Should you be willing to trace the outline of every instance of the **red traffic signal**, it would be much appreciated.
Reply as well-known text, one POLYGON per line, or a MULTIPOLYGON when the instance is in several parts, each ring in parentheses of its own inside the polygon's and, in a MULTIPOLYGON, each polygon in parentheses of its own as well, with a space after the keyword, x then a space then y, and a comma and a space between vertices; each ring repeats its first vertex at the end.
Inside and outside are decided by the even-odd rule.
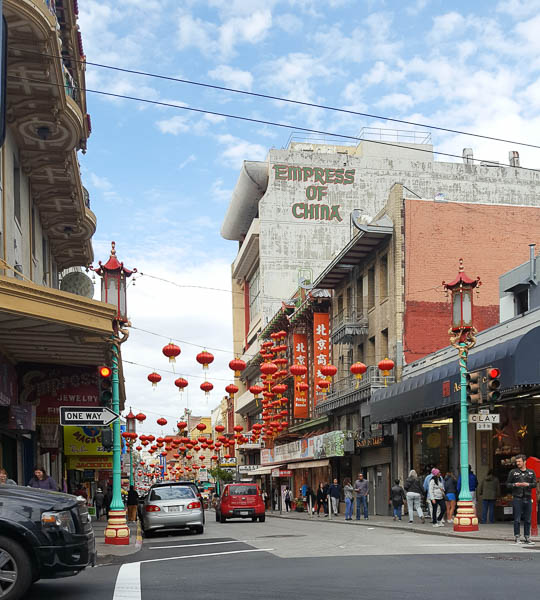
POLYGON ((500 369, 496 368, 492 368, 488 369, 488 377, 491 379, 495 379, 499 377, 500 377, 501 372, 500 369))
POLYGON ((104 378, 109 377, 110 377, 112 372, 111 368, 110 368, 106 366, 102 366, 98 368, 99 375, 104 378))

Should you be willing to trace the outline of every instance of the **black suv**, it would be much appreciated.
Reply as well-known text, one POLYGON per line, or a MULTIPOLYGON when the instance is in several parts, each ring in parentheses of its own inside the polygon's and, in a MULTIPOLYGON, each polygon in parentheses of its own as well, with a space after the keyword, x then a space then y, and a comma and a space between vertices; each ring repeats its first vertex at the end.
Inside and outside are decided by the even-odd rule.
POLYGON ((33 582, 41 578, 55 578, 75 575, 90 565, 94 565, 96 556, 94 534, 87 508, 84 502, 71 495, 31 488, 8 485, 1 485, 0 490, 0 597, 4 600, 16 600, 22 597, 33 582))

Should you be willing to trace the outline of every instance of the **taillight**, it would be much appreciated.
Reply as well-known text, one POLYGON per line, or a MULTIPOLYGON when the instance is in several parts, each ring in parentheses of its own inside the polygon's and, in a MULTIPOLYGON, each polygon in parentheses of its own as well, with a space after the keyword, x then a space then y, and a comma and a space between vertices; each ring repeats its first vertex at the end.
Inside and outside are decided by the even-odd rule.
POLYGON ((159 506, 153 505, 147 505, 145 508, 146 512, 158 512, 161 510, 159 506))
POLYGON ((201 503, 199 502, 193 502, 189 504, 188 503, 187 508, 189 510, 194 509, 201 508, 201 503))

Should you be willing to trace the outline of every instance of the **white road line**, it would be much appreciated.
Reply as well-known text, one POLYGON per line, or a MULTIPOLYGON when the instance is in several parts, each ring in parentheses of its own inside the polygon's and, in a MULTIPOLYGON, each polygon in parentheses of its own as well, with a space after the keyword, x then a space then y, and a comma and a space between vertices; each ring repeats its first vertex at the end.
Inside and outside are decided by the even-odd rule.
POLYGON ((135 562, 122 565, 118 573, 114 590, 113 600, 141 600, 141 591, 140 562, 135 562))
POLYGON ((229 541, 225 541, 202 543, 188 544, 184 544, 165 546, 160 546, 158 547, 154 546, 147 548, 152 550, 157 549, 181 548, 185 548, 201 546, 216 545, 227 544, 244 543, 248 542, 245 540, 233 540, 229 541))
POLYGON ((479 543, 473 540, 469 543, 452 543, 452 542, 436 544, 420 544, 417 546, 426 547, 465 547, 496 546, 500 546, 502 543, 506 546, 514 546, 511 542, 498 541, 494 541, 491 543, 479 543))
MULTIPOLYGON (((269 552, 273 551, 273 548, 267 548, 263 549, 257 549, 241 550, 222 552, 211 553, 192 555, 151 559, 142 561, 139 563, 142 564, 174 560, 178 560, 194 558, 209 557, 221 556, 228 555, 244 553, 269 552)), ((115 596, 112 600, 117 600, 115 596)))

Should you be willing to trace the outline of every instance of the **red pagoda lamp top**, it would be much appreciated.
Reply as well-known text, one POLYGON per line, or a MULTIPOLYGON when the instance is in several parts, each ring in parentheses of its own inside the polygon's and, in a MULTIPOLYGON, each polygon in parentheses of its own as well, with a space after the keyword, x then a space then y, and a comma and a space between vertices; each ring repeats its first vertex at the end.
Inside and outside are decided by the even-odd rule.
POLYGON ((459 269, 457 277, 449 283, 441 282, 445 289, 451 293, 452 305, 452 323, 451 330, 454 332, 465 332, 473 328, 473 290, 481 285, 480 278, 472 279, 465 274, 464 270, 463 259, 459 259, 459 269))

